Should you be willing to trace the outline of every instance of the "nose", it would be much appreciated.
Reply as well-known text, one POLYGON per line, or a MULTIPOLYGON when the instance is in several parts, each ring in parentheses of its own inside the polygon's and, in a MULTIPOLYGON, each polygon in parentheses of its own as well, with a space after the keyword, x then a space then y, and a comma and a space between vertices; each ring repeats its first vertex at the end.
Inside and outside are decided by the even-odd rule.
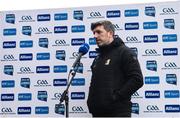
POLYGON ((97 38, 98 37, 98 33, 94 33, 94 38, 97 38))

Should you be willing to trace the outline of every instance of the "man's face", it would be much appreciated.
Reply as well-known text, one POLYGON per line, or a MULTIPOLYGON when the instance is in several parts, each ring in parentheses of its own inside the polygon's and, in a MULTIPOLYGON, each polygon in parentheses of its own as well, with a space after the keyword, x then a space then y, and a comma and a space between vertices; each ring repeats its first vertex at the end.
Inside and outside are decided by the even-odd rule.
POLYGON ((109 32, 105 30, 103 25, 99 25, 101 26, 98 26, 93 30, 94 38, 96 38, 96 42, 98 46, 99 47, 103 47, 101 46, 108 45, 110 43, 110 39, 112 36, 112 32, 109 32))

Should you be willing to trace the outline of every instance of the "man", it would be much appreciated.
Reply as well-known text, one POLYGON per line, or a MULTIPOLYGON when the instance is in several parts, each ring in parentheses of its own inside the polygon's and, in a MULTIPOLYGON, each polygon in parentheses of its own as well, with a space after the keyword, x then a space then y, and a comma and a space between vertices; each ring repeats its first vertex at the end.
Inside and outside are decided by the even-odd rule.
POLYGON ((125 45, 121 39, 116 35, 114 35, 115 31, 113 24, 109 21, 105 20, 97 22, 91 24, 91 29, 93 32, 98 47, 100 48, 95 49, 98 51, 99 55, 96 57, 91 66, 92 71, 92 75, 87 103, 90 113, 92 113, 93 117, 131 117, 131 95, 140 88, 143 84, 143 76, 137 59, 137 55, 129 48, 125 45))

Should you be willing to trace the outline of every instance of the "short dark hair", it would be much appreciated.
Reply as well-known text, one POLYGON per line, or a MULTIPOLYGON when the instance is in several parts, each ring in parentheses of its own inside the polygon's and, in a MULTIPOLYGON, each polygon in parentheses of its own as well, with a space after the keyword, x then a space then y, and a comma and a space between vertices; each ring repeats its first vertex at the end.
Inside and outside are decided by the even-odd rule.
POLYGON ((112 31, 114 36, 115 30, 115 29, 113 25, 110 21, 106 20, 101 20, 103 21, 99 21, 97 22, 91 23, 91 30, 93 30, 98 26, 104 26, 104 29, 107 31, 112 31))

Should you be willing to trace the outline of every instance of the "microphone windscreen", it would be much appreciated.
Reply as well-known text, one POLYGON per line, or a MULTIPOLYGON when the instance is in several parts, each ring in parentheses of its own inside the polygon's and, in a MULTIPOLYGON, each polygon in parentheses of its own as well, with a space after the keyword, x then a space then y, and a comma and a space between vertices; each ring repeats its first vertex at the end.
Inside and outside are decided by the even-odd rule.
POLYGON ((85 43, 81 45, 79 49, 79 53, 82 53, 84 56, 89 50, 89 45, 86 43, 85 43))

